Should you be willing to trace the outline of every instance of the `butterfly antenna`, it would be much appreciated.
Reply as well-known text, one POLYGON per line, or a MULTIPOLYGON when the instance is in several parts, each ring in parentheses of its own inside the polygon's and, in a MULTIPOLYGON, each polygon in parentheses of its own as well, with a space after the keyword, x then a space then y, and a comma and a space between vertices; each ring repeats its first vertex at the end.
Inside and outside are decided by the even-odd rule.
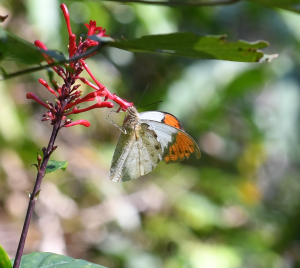
POLYGON ((147 90, 149 86, 149 83, 148 83, 145 89, 139 102, 138 105, 139 106, 143 98, 145 93, 147 90))
POLYGON ((149 104, 145 105, 146 106, 137 107, 137 109, 143 108, 148 106, 152 105, 163 102, 162 100, 149 104))

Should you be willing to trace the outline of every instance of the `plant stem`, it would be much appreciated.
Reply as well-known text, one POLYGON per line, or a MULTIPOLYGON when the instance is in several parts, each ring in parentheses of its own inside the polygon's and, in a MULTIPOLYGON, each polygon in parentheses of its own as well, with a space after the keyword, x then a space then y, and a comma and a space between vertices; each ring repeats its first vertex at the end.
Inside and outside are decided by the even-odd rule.
POLYGON ((31 193, 27 211, 20 239, 16 255, 14 263, 13 268, 19 268, 27 235, 34 208, 37 198, 37 193, 39 192, 41 183, 45 173, 48 161, 53 150, 54 143, 60 128, 61 121, 61 117, 53 126, 53 128, 51 136, 49 141, 48 146, 44 155, 43 160, 37 174, 36 180, 32 193, 31 193))

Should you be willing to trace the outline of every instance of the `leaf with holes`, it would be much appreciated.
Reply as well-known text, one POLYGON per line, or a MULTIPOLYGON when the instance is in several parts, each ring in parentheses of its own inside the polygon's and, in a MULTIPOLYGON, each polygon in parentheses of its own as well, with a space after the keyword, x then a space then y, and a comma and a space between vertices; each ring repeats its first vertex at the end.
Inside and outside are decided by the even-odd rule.
POLYGON ((138 39, 121 41, 109 42, 106 45, 134 52, 140 52, 163 53, 178 56, 207 59, 213 59, 242 62, 255 62, 270 61, 278 56, 276 55, 266 55, 258 49, 267 48, 269 44, 265 41, 248 42, 240 40, 236 42, 228 42, 226 39, 226 35, 218 36, 202 36, 191 33, 184 32, 180 33, 176 33, 144 36, 138 39))

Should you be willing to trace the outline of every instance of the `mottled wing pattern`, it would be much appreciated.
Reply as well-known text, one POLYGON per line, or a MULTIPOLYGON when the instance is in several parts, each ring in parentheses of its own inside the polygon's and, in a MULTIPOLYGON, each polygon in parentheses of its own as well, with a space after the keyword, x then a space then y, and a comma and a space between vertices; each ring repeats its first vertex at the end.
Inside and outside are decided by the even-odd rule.
POLYGON ((161 123, 155 121, 141 120, 149 125, 150 129, 154 130, 162 147, 163 159, 166 163, 173 163, 184 160, 190 156, 190 154, 195 153, 196 158, 200 158, 201 156, 200 150, 197 144, 188 134, 181 130, 172 126, 161 123))
POLYGON ((116 182, 121 181, 122 181, 122 170, 124 166, 126 160, 131 151, 135 141, 135 136, 133 132, 131 131, 126 134, 122 132, 120 134, 116 148, 112 159, 111 166, 109 173, 109 176, 111 180, 116 182))
POLYGON ((127 134, 121 133, 119 139, 113 158, 111 167, 110 172, 110 180, 117 182, 122 182, 130 180, 135 179, 152 171, 162 159, 162 151, 161 146, 157 139, 156 135, 154 131, 149 129, 147 124, 141 124, 132 132, 127 131, 127 134))

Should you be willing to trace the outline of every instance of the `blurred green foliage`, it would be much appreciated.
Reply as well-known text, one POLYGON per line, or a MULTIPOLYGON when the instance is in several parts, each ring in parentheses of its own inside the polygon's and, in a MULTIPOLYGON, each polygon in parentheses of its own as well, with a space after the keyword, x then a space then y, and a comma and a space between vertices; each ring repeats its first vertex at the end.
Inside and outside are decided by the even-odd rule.
MULTIPOLYGON (((180 31, 214 35, 227 34, 230 41, 241 39, 249 41, 266 40, 272 45, 263 51, 269 54, 279 53, 279 57, 271 63, 244 63, 200 60, 143 53, 135 54, 113 48, 107 48, 87 62, 95 75, 109 90, 134 103, 139 103, 145 87, 150 84, 140 105, 164 100, 159 106, 152 105, 151 110, 162 110, 172 113, 181 120, 186 130, 199 144, 203 157, 198 161, 193 157, 184 163, 168 165, 162 163, 149 175, 127 183, 114 183, 109 180, 108 173, 119 130, 105 120, 109 110, 94 110, 86 114, 74 115, 74 119, 87 119, 92 123, 90 128, 77 127, 60 130, 53 159, 70 162, 65 173, 58 171, 45 176, 25 247, 25 253, 36 251, 49 251, 91 261, 108 267, 143 268, 154 267, 175 268, 179 267, 192 268, 270 268, 300 267, 300 199, 299 166, 300 162, 299 129, 299 64, 300 18, 298 14, 264 7, 244 1, 229 6, 207 7, 170 7, 91 1, 65 1, 71 15, 73 31, 78 35, 87 32, 84 24, 91 19, 107 29, 107 34, 117 39, 131 39, 146 35, 180 31)), ((36 162, 36 153, 48 143, 51 127, 46 123, 40 121, 44 108, 26 99, 26 92, 33 92, 42 100, 50 100, 50 94, 37 82, 39 78, 48 79, 44 71, 0 82, 0 242, 10 256, 14 257, 28 202, 27 190, 32 190, 36 169, 30 165, 36 162)), ((0 16, 10 15, 1 27, 32 43, 38 38, 51 49, 67 52, 68 37, 58 0, 26 1, 0 1, 0 16)), ((6 60, 4 67, 9 73, 28 67, 6 60)), ((113 119, 121 124, 124 115, 118 113, 113 119)))

